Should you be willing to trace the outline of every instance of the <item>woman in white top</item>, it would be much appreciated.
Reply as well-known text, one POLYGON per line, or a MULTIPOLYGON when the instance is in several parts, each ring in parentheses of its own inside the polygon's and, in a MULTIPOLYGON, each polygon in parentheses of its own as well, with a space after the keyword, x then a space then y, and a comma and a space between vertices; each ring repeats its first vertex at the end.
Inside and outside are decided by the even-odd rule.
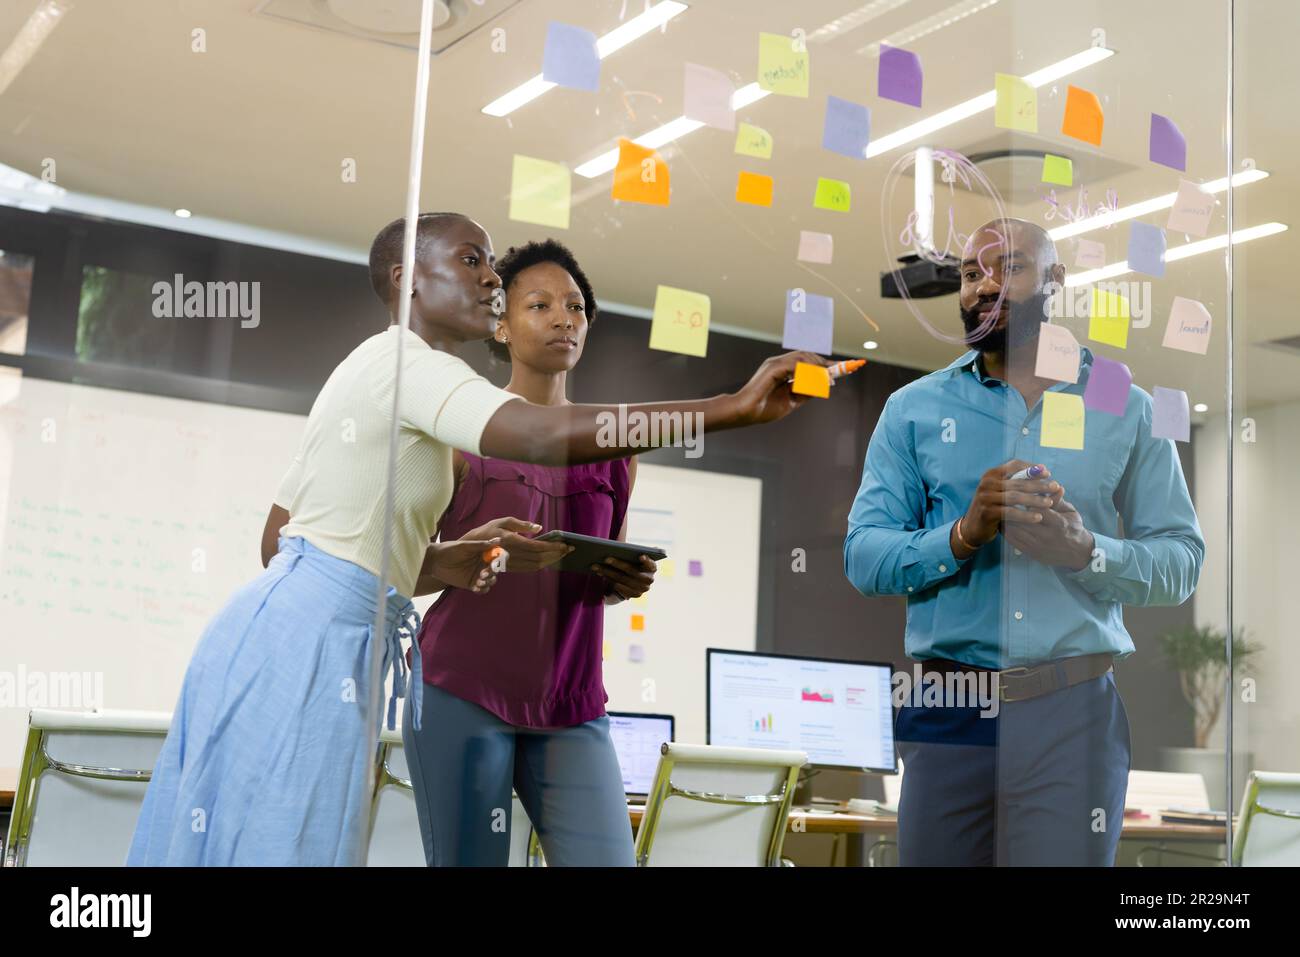
MULTIPOLYGON (((366 775, 371 697, 369 664, 374 641, 382 642, 384 667, 394 671, 389 727, 408 679, 399 637, 413 637, 419 621, 409 600, 421 575, 483 592, 495 581, 483 551, 502 539, 429 544, 453 490, 451 451, 542 464, 570 464, 624 457, 636 449, 611 443, 600 416, 619 415, 618 407, 594 405, 540 406, 495 387, 452 354, 463 343, 492 336, 501 300, 491 241, 480 225, 459 214, 435 213, 419 217, 410 316, 395 411, 397 324, 363 342, 331 373, 311 409, 303 438, 268 517, 262 545, 266 571, 237 592, 209 624, 189 666, 167 739, 154 770, 128 857, 129 865, 316 865, 364 863, 370 790, 366 775), (384 635, 373 634, 381 574, 389 435, 394 412, 399 425, 384 635)), ((625 413, 700 415, 707 431, 778 420, 803 402, 788 385, 796 361, 825 364, 814 354, 794 353, 768 359, 740 391, 703 400, 625 406, 625 413)), ((369 255, 372 285, 395 317, 401 284, 402 219, 380 231, 369 255)), ((557 559, 564 549, 507 536, 541 562, 557 559)), ((414 648, 411 711, 419 726, 421 666, 414 648)))

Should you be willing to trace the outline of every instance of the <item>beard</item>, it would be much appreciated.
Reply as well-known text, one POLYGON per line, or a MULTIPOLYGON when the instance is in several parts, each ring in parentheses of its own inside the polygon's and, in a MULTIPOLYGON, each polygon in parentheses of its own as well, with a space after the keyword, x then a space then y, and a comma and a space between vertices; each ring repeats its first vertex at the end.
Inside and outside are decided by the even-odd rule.
POLYGON ((980 337, 971 339, 982 323, 980 312, 994 303, 990 302, 979 303, 971 310, 959 308, 969 347, 983 353, 993 352, 1003 354, 1023 346, 1037 338, 1042 324, 1046 318, 1044 307, 1049 297, 1047 293, 1040 291, 1019 302, 1014 302, 1008 296, 1003 302, 1007 312, 1007 319, 1003 328, 990 328, 980 337))

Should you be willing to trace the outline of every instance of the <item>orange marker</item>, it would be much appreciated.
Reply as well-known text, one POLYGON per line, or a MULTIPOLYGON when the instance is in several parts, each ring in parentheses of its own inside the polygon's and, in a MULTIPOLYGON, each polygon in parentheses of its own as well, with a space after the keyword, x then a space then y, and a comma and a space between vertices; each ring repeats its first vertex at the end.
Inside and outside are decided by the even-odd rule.
POLYGON ((842 376, 846 376, 855 372, 867 364, 867 360, 863 359, 853 359, 842 361, 829 366, 827 371, 832 381, 842 376))
POLYGON ((482 558, 485 563, 489 565, 504 553, 504 549, 500 546, 494 546, 482 552, 482 558))

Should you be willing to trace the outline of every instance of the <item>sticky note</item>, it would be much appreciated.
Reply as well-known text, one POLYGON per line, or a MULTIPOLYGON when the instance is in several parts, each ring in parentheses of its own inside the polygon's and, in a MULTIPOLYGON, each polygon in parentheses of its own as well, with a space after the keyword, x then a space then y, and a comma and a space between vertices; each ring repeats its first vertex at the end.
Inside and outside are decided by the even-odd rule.
POLYGON ((1163 277, 1165 270, 1166 239, 1164 230, 1156 226, 1132 220, 1129 231, 1127 260, 1129 268, 1135 271, 1156 277, 1163 277))
POLYGON ((646 606, 648 603, 648 595, 643 593, 643 594, 637 596, 631 601, 638 606, 646 606))
POLYGON ((1132 374, 1126 364, 1094 355, 1083 399, 1086 408, 1120 416, 1124 414, 1132 382, 1132 374))
POLYGON ((1186 171, 1186 142, 1184 136, 1172 120, 1164 116, 1152 112, 1150 120, 1149 143, 1149 160, 1181 171, 1186 171))
POLYGON ((1084 268, 1102 268, 1105 264, 1105 245, 1098 241, 1089 240, 1081 238, 1077 240, 1075 265, 1084 268))
POLYGON ((921 107, 923 78, 922 67, 918 56, 914 52, 881 44, 878 62, 877 93, 880 98, 892 100, 916 107, 921 107))
POLYGON ((512 220, 565 229, 569 228, 571 189, 570 172, 565 165, 522 155, 514 155, 508 218, 512 220))
POLYGON ((644 661, 645 655, 644 647, 639 644, 631 643, 628 648, 628 661, 635 663, 639 663, 644 661))
POLYGON ((772 206, 773 188, 773 177, 751 172, 741 171, 738 176, 735 199, 738 202, 767 207, 772 206))
POLYGON ((644 631, 645 619, 643 614, 633 613, 630 617, 630 627, 632 631, 644 631))
POLYGON ((833 301, 831 297, 809 293, 802 289, 787 290, 782 345, 784 349, 809 351, 829 355, 832 351, 833 327, 833 301))
POLYGON ((773 146, 773 141, 770 133, 763 128, 742 122, 738 127, 735 149, 735 153, 760 158, 771 158, 773 146))
POLYGON ((1205 355, 1208 347, 1212 325, 1212 317, 1203 304, 1195 300, 1175 296, 1162 343, 1163 347, 1205 355))
POLYGON ((600 58, 597 49, 597 39, 594 33, 573 25, 552 21, 548 26, 543 58, 542 76, 544 80, 566 87, 595 92, 599 88, 600 58))
POLYGON ((796 41, 795 37, 778 34, 759 33, 759 53, 758 82, 761 89, 780 95, 807 97, 809 88, 809 55, 803 41, 796 41), (803 50, 796 49, 796 45, 805 46, 803 50))
POLYGON ((1044 157, 1041 178, 1042 182, 1068 187, 1072 186, 1072 161, 1068 158, 1046 153, 1044 157))
POLYGON ((805 230, 801 230, 797 257, 799 261, 822 264, 831 264, 833 257, 833 234, 805 230))
POLYGON ((704 294, 661 285, 657 289, 652 321, 649 347, 653 349, 700 357, 706 356, 710 309, 710 298, 704 294))
POLYGON ((1198 184, 1185 180, 1180 180, 1179 188, 1167 224, 1167 230, 1174 232, 1179 232, 1205 238, 1215 203, 1213 195, 1201 188, 1198 184))
POLYGON ((606 660, 609 658, 609 652, 610 648, 608 640, 604 640, 602 643, 602 658, 606 660))
POLYGON ((1046 391, 1042 397, 1042 418, 1040 444, 1046 447, 1081 450, 1084 444, 1085 409, 1082 397, 1072 393, 1046 391))
POLYGON ((1153 438, 1166 438, 1187 443, 1190 439, 1190 415, 1188 397, 1184 391, 1157 386, 1153 389, 1153 405, 1152 434, 1153 438))
POLYGON ((1100 102, 1094 93, 1069 84, 1067 90, 1066 105, 1061 130, 1062 134, 1087 142, 1095 146, 1101 146, 1104 117, 1100 102))
POLYGON ((823 129, 823 148, 856 159, 866 159, 865 153, 870 137, 870 112, 868 107, 828 94, 823 129))
POLYGON ((688 574, 692 577, 699 577, 703 575, 702 561, 698 560, 690 560, 689 563, 688 574))
POLYGON ((842 181, 819 177, 815 193, 813 205, 817 208, 845 212, 850 211, 851 195, 850 183, 842 181))
POLYGON ((1094 287, 1092 291, 1088 339, 1126 350, 1130 320, 1129 303, 1123 295, 1094 287))
POLYGON ((666 558, 657 562, 657 570, 656 575, 657 579, 670 580, 674 578, 675 572, 675 562, 670 558, 666 558))
POLYGON ((797 361, 791 389, 793 393, 815 397, 829 398, 831 384, 829 373, 825 367, 797 361))
POLYGON ((614 175, 611 195, 613 199, 652 205, 668 206, 670 197, 670 180, 669 167, 653 149, 642 147, 625 138, 620 138, 618 163, 614 175))
POLYGON ((686 118, 703 123, 708 126, 729 131, 735 130, 735 115, 732 105, 734 87, 729 77, 721 71, 687 62, 684 66, 684 107, 683 114, 686 118))
POLYGON ((995 127, 1033 133, 1037 133, 1037 92, 1034 87, 1018 76, 999 73, 995 75, 995 127))
POLYGON ((1050 323, 1044 323, 1040 326, 1035 375, 1064 382, 1074 383, 1078 381, 1080 352, 1078 343, 1069 329, 1063 326, 1050 323))

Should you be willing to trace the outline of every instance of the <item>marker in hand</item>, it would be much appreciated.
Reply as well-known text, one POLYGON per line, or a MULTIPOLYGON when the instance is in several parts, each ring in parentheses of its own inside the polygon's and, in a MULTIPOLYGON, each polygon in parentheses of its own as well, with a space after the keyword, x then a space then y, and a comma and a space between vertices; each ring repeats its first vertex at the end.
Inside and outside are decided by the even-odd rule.
POLYGON ((866 365, 866 359, 854 359, 839 362, 826 367, 800 362, 796 364, 794 376, 786 381, 792 382, 792 392, 821 398, 829 398, 829 390, 835 379, 852 373, 866 365))
POLYGON ((1038 479, 1046 470, 1045 466, 1039 465, 1032 465, 1033 466, 1020 470, 1009 477, 1009 481, 1015 481, 1027 479, 1038 479))

